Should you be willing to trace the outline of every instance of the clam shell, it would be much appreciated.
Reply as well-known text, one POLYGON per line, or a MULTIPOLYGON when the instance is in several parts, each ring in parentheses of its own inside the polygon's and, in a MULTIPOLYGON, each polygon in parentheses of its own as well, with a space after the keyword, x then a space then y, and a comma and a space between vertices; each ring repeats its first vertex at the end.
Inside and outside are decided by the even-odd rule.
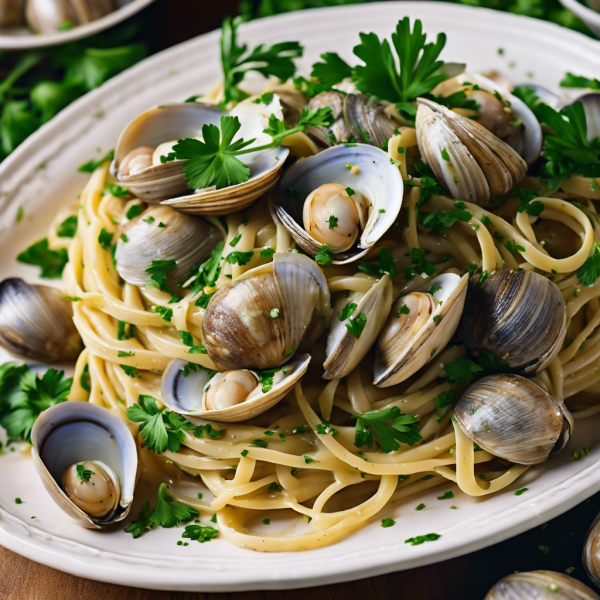
MULTIPOLYGON (((250 153, 237 157, 250 168, 250 179, 244 183, 220 189, 210 188, 195 191, 194 193, 165 200, 165 204, 187 213, 218 216, 232 213, 245 209, 274 185, 289 154, 289 149, 281 146, 262 151, 250 153)), ((241 102, 229 114, 239 118, 241 126, 234 139, 255 140, 249 148, 256 147, 270 143, 273 139, 263 131, 269 126, 269 119, 272 114, 280 119, 284 117, 279 97, 275 94, 268 106, 261 102, 257 103, 250 99, 241 102)))
POLYGON ((504 361, 512 368, 527 374, 538 372, 550 364, 561 348, 566 334, 566 306, 559 288, 546 277, 531 271, 501 270, 487 278, 482 285, 478 283, 478 277, 473 276, 469 284, 465 308, 460 326, 460 337, 473 355, 479 356, 483 350, 489 351, 495 359, 504 361))
POLYGON ((115 157, 111 167, 111 172, 127 189, 145 202, 154 203, 180 195, 187 191, 188 187, 182 171, 182 161, 174 161, 149 167, 134 175, 123 176, 119 175, 119 166, 123 159, 131 150, 143 146, 155 147, 167 141, 200 136, 204 124, 218 125, 221 117, 225 113, 216 107, 197 103, 176 103, 151 108, 134 118, 125 128, 119 137, 115 151, 115 157))
POLYGON ((128 223, 123 230, 124 237, 119 237, 115 253, 116 267, 121 278, 132 285, 143 286, 148 283, 150 276, 147 270, 155 260, 176 260, 177 268, 169 273, 166 281, 174 283, 183 282, 189 275, 190 269, 206 260, 219 241, 223 238, 223 234, 217 227, 203 219, 185 214, 164 206, 152 206, 128 223), (149 218, 155 219, 150 223, 149 218))
POLYGON ((188 362, 176 359, 170 362, 163 376, 161 393, 164 404, 171 410, 180 414, 220 422, 239 422, 251 419, 261 414, 272 407, 289 393, 306 372, 311 359, 309 354, 296 356, 275 374, 272 388, 264 393, 260 383, 244 402, 221 410, 205 410, 205 395, 211 380, 211 371, 201 368, 197 371, 190 372, 187 377, 183 376, 183 371, 188 362))
POLYGON ((403 194, 403 181, 398 169, 390 163, 388 155, 380 149, 362 143, 349 146, 340 145, 329 148, 314 156, 300 160, 286 171, 272 201, 272 207, 275 215, 288 230, 296 242, 304 251, 314 257, 322 246, 304 230, 302 215, 305 200, 314 189, 326 183, 337 183, 345 187, 350 187, 360 193, 372 203, 367 222, 361 234, 357 247, 345 252, 335 254, 333 264, 343 264, 357 260, 365 254, 386 232, 396 220, 401 207, 403 194), (350 164, 359 167, 359 172, 354 174, 346 167, 350 164), (287 192, 291 188, 298 192, 292 199, 287 192))
POLYGON ((393 135, 398 125, 386 115, 384 107, 373 100, 368 96, 361 94, 347 94, 344 100, 344 118, 347 125, 355 140, 381 148, 393 135))
POLYGON ((438 303, 431 303, 431 313, 424 316, 406 329, 403 334, 394 336, 392 341, 388 341, 389 329, 397 327, 398 319, 402 317, 399 312, 406 300, 407 296, 399 298, 391 309, 389 317, 378 340, 374 372, 374 384, 380 387, 387 387, 405 381, 441 352, 449 342, 458 327, 463 310, 467 291, 468 275, 460 276, 453 273, 446 273, 436 277, 423 288, 422 293, 434 286, 442 288, 432 295, 438 303), (433 320, 439 316, 438 324, 433 320))
POLYGON ((583 550, 582 562, 588 575, 598 587, 600 583, 600 514, 592 524, 587 534, 583 550))
MULTIPOLYGON (((515 116, 515 120, 520 120, 522 124, 521 128, 515 129, 512 134, 502 139, 521 155, 528 165, 532 165, 540 155, 543 141, 541 126, 532 111, 522 100, 510 93, 510 91, 485 76, 471 73, 463 73, 458 76, 441 84, 434 90, 434 94, 443 94, 443 88, 454 87, 452 91, 466 83, 473 83, 483 90, 498 94, 510 103, 510 108, 515 116)), ((543 101, 550 100, 550 92, 541 96, 543 101)), ((527 86, 536 88, 527 82, 527 86)))
POLYGON ((328 317, 330 313, 328 286, 325 277, 315 262, 305 256, 294 253, 275 253, 273 263, 273 273, 254 275, 225 286, 218 290, 210 300, 202 324, 204 342, 209 356, 220 371, 239 369, 271 369, 279 366, 291 358, 304 336, 316 310, 328 317), (269 315, 273 309, 279 309, 278 315, 274 318, 269 315))
POLYGON ((541 570, 528 572, 515 573, 503 578, 491 588, 483 600, 598 600, 599 596, 587 586, 575 579, 562 573, 541 570))
POLYGON ((345 377, 356 368, 371 348, 385 323, 392 304, 392 282, 390 277, 386 274, 370 288, 366 295, 359 292, 351 292, 348 298, 344 298, 338 302, 334 308, 334 315, 331 322, 331 327, 327 340, 326 359, 323 365, 325 372, 322 378, 329 379, 345 377), (366 324, 359 338, 352 335, 346 326, 350 319, 358 317, 362 312, 367 318, 366 324), (340 320, 339 313, 348 303, 356 303, 357 307, 346 320, 340 320))
POLYGON ((55 503, 65 512, 86 528, 101 529, 124 519, 130 510, 137 478, 138 466, 138 458, 136 442, 125 424, 109 410, 94 404, 77 401, 68 401, 56 405, 41 413, 32 430, 31 438, 33 447, 32 454, 33 462, 45 488, 55 503), (66 469, 75 463, 87 460, 104 462, 117 475, 120 486, 121 496, 118 507, 113 513, 101 518, 95 518, 88 515, 68 499, 60 484, 61 478, 66 469))
POLYGON ((534 382, 518 375, 501 373, 487 376, 469 386, 462 394, 453 409, 454 418, 464 433, 477 445, 494 455, 515 463, 528 465, 537 464, 545 461, 556 446, 561 447, 560 441, 566 433, 569 425, 564 418, 561 406, 555 401, 553 397, 534 382))
POLYGON ((81 338, 73 322, 73 312, 71 304, 59 290, 47 286, 26 284, 22 279, 12 278, 0 282, 0 344, 13 354, 23 358, 45 362, 73 362, 82 350, 81 338))
POLYGON ((417 141, 422 158, 429 164, 438 179, 452 197, 484 206, 488 204, 491 198, 507 193, 526 175, 527 164, 514 149, 477 123, 450 110, 430 100, 418 98, 416 119, 417 141))

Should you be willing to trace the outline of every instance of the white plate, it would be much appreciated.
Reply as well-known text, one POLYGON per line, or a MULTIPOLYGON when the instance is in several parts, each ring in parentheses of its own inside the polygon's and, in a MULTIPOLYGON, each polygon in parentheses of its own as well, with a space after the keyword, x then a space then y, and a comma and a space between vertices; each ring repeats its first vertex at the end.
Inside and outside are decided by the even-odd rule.
MULTIPOLYGON (((128 585, 170 590, 219 591, 290 588, 340 582, 437 562, 491 545, 549 520, 600 490, 600 450, 593 447, 600 436, 600 419, 577 423, 575 438, 563 453, 529 472, 508 489, 484 501, 466 497, 451 484, 389 508, 365 528, 336 545, 306 552, 277 554, 258 553, 231 546, 223 539, 185 547, 176 545, 182 529, 158 529, 137 540, 119 530, 102 534, 80 528, 48 500, 28 457, 15 453, 0 457, 0 544, 35 561, 87 578, 128 585), (443 535, 438 541, 413 547, 404 543, 408 537, 432 532, 443 535), (590 456, 577 462, 570 461, 571 453, 584 445, 593 448, 590 456), (451 488, 457 496, 452 501, 438 501, 436 497, 451 488), (398 522, 393 528, 381 528, 381 518, 391 516, 398 522), (413 508, 421 501, 428 507, 418 513, 413 508), (515 489, 529 487, 525 494, 514 496, 515 489), (453 502, 459 510, 448 510, 453 502)), ((219 77, 218 32, 212 32, 148 59, 70 106, 30 138, 0 166, 0 279, 14 274, 33 280, 38 270, 15 262, 13 257, 36 238, 44 235, 49 222, 59 206, 75 201, 86 177, 75 172, 80 163, 113 147, 120 129, 135 115, 151 105, 182 99, 209 88, 219 77), (16 226, 15 218, 19 205, 24 207, 26 218, 16 226)), ((430 37, 442 30, 449 34, 445 60, 468 61, 472 70, 500 69, 517 81, 528 80, 528 73, 534 73, 536 81, 554 89, 568 69, 592 78, 600 73, 600 43, 545 22, 482 9, 425 2, 364 4, 341 9, 322 9, 255 21, 242 28, 242 39, 251 43, 301 40, 307 51, 300 67, 306 72, 321 52, 336 50, 349 59, 359 31, 374 31, 385 36, 403 15, 422 19, 430 37)))
POLYGON ((0 50, 19 50, 43 47, 66 43, 91 36, 117 24, 132 16, 155 0, 132 0, 128 4, 99 19, 93 21, 87 24, 49 34, 35 34, 25 26, 13 28, 0 27, 0 50))

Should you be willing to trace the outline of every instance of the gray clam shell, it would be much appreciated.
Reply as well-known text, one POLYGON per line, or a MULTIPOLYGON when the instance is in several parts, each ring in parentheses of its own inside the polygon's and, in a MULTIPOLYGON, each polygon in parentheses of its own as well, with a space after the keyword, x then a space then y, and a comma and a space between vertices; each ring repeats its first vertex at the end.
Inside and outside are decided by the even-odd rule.
POLYGON ((463 393, 452 410, 456 421, 465 435, 480 447, 494 455, 518 464, 530 465, 544 462, 557 445, 562 448, 561 439, 568 434, 568 424, 563 415, 563 409, 554 398, 534 382, 518 375, 502 373, 487 376, 469 386, 463 393))

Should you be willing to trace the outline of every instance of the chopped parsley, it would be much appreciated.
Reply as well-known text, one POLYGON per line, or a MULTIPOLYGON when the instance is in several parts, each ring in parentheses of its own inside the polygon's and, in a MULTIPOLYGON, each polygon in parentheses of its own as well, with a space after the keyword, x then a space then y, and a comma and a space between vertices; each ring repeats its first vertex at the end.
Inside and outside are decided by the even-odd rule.
POLYGON ((387 273, 393 278, 396 276, 397 270, 390 250, 386 247, 382 247, 378 249, 379 261, 367 263, 363 262, 358 263, 359 270, 366 274, 378 277, 387 273))
POLYGON ((77 477, 81 480, 81 484, 90 480, 91 476, 95 474, 96 473, 92 471, 84 468, 83 464, 77 464, 76 469, 77 477))
POLYGON ((393 526, 397 523, 396 522, 394 519, 390 518, 383 518, 382 521, 381 526, 384 528, 388 528, 393 526))
POLYGON ((427 534, 415 536, 405 540, 405 543, 408 543, 414 546, 416 545, 420 545, 426 542, 435 541, 441 537, 441 534, 432 533, 427 534))
POLYGON ((150 278, 147 284, 158 288, 163 291, 168 291, 166 280, 169 274, 177 268, 177 263, 174 258, 167 260, 153 260, 150 267, 145 270, 145 272, 150 274, 150 278))
POLYGON ((324 267, 330 266, 332 263, 333 257, 328 245, 327 244, 323 244, 320 250, 316 253, 315 257, 315 261, 320 265, 324 267))
POLYGON ((79 166, 77 170, 80 172, 92 173, 106 161, 112 161, 114 158, 114 150, 110 150, 107 154, 98 160, 92 159, 85 163, 79 166))
POLYGON ((355 317, 350 318, 348 322, 344 324, 350 334, 357 339, 359 339, 367 323, 367 318, 365 314, 361 312, 360 314, 355 317))
POLYGON ((346 320, 353 314, 356 309, 358 305, 355 303, 347 303, 340 311, 338 315, 339 320, 342 321, 346 320))
POLYGON ((453 492, 451 491, 447 491, 449 492, 446 492, 440 496, 437 497, 438 500, 442 500, 451 499, 455 497, 453 492))
POLYGON ((333 215, 332 214, 326 222, 328 223, 329 227, 329 229, 333 229, 336 227, 337 227, 339 219, 333 215))
POLYGON ((246 265, 252 258, 255 252, 251 251, 244 252, 242 251, 233 251, 225 257, 225 262, 232 264, 237 264, 241 266, 246 265))
POLYGON ((528 491, 528 488, 522 488, 518 490, 515 493, 516 496, 520 496, 521 495, 527 491, 528 491))
POLYGON ((403 272, 408 281, 417 275, 424 275, 432 277, 436 275, 435 265, 425 257, 429 254, 429 250, 415 248, 410 249, 410 257, 412 263, 410 267, 404 269, 403 272))
POLYGON ((593 286, 600 275, 600 245, 595 241, 589 256, 581 267, 577 270, 577 277, 581 284, 587 287, 593 286))
POLYGON ((57 233, 58 237, 63 237, 72 238, 75 236, 77 229, 77 215, 72 215, 63 220, 59 225, 57 229, 57 233))

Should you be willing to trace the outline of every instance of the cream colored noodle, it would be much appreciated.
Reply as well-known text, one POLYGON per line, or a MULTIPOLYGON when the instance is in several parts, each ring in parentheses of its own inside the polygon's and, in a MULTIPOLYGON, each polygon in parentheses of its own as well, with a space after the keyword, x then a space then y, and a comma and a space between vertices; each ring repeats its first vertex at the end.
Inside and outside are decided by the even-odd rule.
MULTIPOLYGON (((387 507, 440 485, 454 483, 469 496, 485 496, 507 487, 528 468, 520 465, 501 466, 490 453, 474 450, 472 442, 451 422, 450 408, 439 412, 434 399, 449 389, 461 390, 464 386, 437 382, 444 374, 441 364, 466 356, 464 347, 449 347, 406 383, 381 389, 372 385, 372 366, 367 360, 346 378, 326 381, 314 376, 302 382, 272 410, 250 422, 211 425, 227 432, 219 439, 197 437, 187 430, 180 450, 159 456, 143 449, 141 476, 156 483, 156 473, 171 485, 172 496, 208 515, 216 514, 220 534, 236 546, 272 552, 318 548, 343 539, 372 520, 388 515, 387 507), (354 447, 354 425, 349 415, 395 406, 418 417, 423 441, 388 454, 354 447), (178 478, 194 483, 203 497, 179 491, 178 478), (338 432, 318 434, 321 416, 338 432), (267 439, 267 447, 257 447, 252 440, 267 439), (282 526, 264 526, 264 518, 282 526)), ((465 203, 473 218, 448 228, 443 237, 418 225, 418 213, 453 209, 452 198, 437 196, 418 207, 421 191, 418 178, 406 190, 400 220, 379 242, 390 249, 399 272, 392 282, 394 299, 424 286, 431 277, 406 279, 402 270, 410 266, 410 248, 426 249, 438 272, 464 273, 469 267, 490 273, 503 268, 537 269, 557 283, 566 299, 569 325, 567 339, 559 356, 538 378, 560 399, 565 399, 578 419, 600 411, 596 398, 600 390, 600 283, 585 289, 575 277, 598 237, 591 223, 597 218, 589 187, 573 177, 573 198, 586 208, 584 212, 560 196, 539 198, 546 208, 538 218, 515 210, 505 219, 492 210, 465 203), (560 221, 577 239, 577 252, 563 258, 553 258, 535 232, 542 220, 547 226, 560 221), (504 245, 511 240, 519 249, 513 254, 504 245)), ((66 209, 58 214, 48 237, 52 246, 68 248, 69 260, 63 275, 64 293, 73 300, 74 320, 86 346, 77 363, 70 399, 87 401, 107 407, 126 423, 137 439, 138 426, 127 419, 126 411, 142 394, 154 396, 161 406, 160 377, 170 360, 177 357, 213 370, 214 365, 207 355, 189 353, 177 331, 188 331, 201 340, 203 313, 189 290, 181 289, 181 300, 170 304, 171 295, 148 286, 139 288, 120 281, 109 252, 97 242, 102 229, 118 236, 130 201, 103 192, 108 177, 108 163, 93 173, 82 193, 77 211, 66 209), (72 214, 77 214, 78 231, 73 239, 57 237, 57 225, 72 214), (119 320, 135 328, 133 337, 118 340, 119 320), (154 308, 165 305, 174 310, 172 322, 165 322, 154 308), (129 376, 121 366, 136 368, 136 377, 129 376), (89 393, 82 383, 84 374, 89 373, 89 393)), ((213 221, 226 235, 223 256, 232 251, 231 240, 240 235, 234 250, 255 252, 247 266, 224 264, 215 286, 208 293, 241 278, 271 270, 271 258, 260 258, 260 250, 295 251, 295 245, 286 228, 272 219, 266 199, 259 200, 250 210, 224 217, 226 231, 218 220, 213 221)), ((358 272, 354 265, 324 269, 334 299, 350 291, 367 292, 377 279, 358 272)), ((409 158, 417 153, 415 129, 404 127, 390 140, 389 153, 406 181, 409 158)), ((305 157, 318 151, 313 141, 302 133, 286 141, 295 154, 305 157)), ((210 91, 208 100, 217 103, 223 95, 220 84, 210 91)), ((197 425, 206 421, 190 418, 197 425)))

